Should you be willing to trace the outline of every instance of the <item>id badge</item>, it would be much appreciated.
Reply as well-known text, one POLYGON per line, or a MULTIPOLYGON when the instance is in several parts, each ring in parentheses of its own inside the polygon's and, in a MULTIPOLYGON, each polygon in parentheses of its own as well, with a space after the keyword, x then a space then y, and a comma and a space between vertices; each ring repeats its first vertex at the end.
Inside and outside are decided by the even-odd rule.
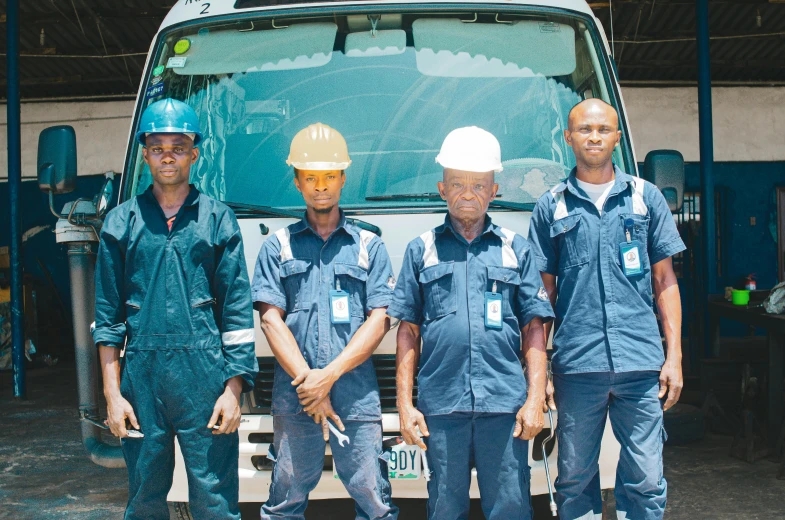
POLYGON ((620 253, 621 263, 624 274, 628 277, 639 275, 643 273, 642 264, 640 254, 640 243, 637 241, 631 241, 629 242, 622 242, 620 245, 620 253))
POLYGON ((502 329, 502 298, 499 293, 491 292, 485 292, 485 327, 493 329, 502 329))
POLYGON ((330 294, 331 324, 341 324, 350 323, 350 296, 347 292, 339 290, 332 290, 330 294))

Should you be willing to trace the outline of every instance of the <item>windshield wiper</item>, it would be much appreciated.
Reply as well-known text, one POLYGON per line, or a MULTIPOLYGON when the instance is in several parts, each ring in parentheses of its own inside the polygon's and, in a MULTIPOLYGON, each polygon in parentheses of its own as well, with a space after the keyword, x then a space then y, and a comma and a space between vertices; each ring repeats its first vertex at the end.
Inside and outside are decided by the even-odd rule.
MULTIPOLYGON (((393 201, 397 200, 414 201, 421 201, 442 200, 439 193, 412 193, 410 194, 399 194, 381 195, 366 197, 367 201, 393 201)), ((500 200, 497 198, 490 202, 489 206, 499 208, 521 211, 533 211, 535 203, 522 203, 500 200)))
MULTIPOLYGON (((225 202, 225 204, 235 211, 236 214, 255 215, 265 215, 274 217, 285 218, 302 219, 304 215, 304 211, 300 211, 290 210, 268 206, 255 205, 232 202, 225 202)), ((371 232, 380 237, 382 236, 382 230, 377 226, 361 220, 347 217, 346 221, 360 228, 371 232)))
POLYGON ((301 211, 286 210, 282 208, 278 208, 269 206, 253 205, 234 202, 225 202, 225 204, 235 211, 236 214, 241 214, 264 215, 283 218, 290 218, 301 219, 305 213, 301 211))
POLYGON ((529 212, 534 210, 535 203, 523 203, 507 201, 496 199, 490 202, 489 206, 520 211, 525 211, 529 212))
POLYGON ((441 200, 441 197, 439 193, 411 193, 407 194, 393 194, 369 196, 364 200, 371 201, 387 201, 404 200, 408 201, 427 200, 441 200))

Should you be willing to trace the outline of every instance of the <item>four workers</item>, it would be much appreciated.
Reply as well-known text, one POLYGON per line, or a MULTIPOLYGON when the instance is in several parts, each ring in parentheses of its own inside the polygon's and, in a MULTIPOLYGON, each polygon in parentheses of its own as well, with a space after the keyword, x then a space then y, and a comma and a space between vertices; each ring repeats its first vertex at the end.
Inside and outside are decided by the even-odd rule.
POLYGON ((611 158, 621 136, 615 109, 599 100, 587 100, 573 107, 564 137, 574 150, 577 165, 567 180, 540 197, 532 215, 528 238, 493 223, 487 213, 498 189, 493 176, 502 171, 500 144, 493 135, 476 127, 459 128, 447 135, 436 161, 445 169, 437 190, 449 208, 444 223, 408 244, 397 284, 386 248, 379 236, 348 221, 339 204, 350 161, 346 140, 335 129, 317 122, 295 135, 287 162, 307 208, 301 221, 279 230, 261 246, 250 286, 239 227, 231 210, 188 183, 201 138, 197 116, 186 104, 168 99, 148 106, 137 135, 154 183, 147 191, 109 212, 103 227, 97 265, 95 340, 100 350, 110 429, 121 439, 129 473, 129 497, 125 519, 168 519, 166 496, 172 482, 175 437, 183 452, 193 518, 238 518, 238 433, 241 393, 252 389, 257 371, 251 300, 276 361, 272 405, 274 440, 267 457, 274 463, 268 500, 261 509, 261 519, 303 519, 309 495, 323 474, 325 442, 329 441, 336 473, 355 502, 356 519, 397 519, 383 450, 380 396, 371 356, 395 320, 397 331, 397 394, 402 440, 423 449, 430 469, 428 517, 433 520, 467 519, 472 468, 476 468, 483 512, 488 520, 531 519, 529 443, 543 427, 543 411, 558 404, 559 475, 556 484, 561 519, 594 519, 602 515, 598 459, 607 414, 621 447, 615 492, 620 519, 660 519, 664 513, 666 486, 662 473, 663 411, 677 402, 681 387, 680 302, 670 257, 684 249, 664 198, 655 186, 618 170, 611 158), (553 387, 549 385, 545 342, 554 324, 553 387), (665 357, 653 308, 656 303, 668 347, 665 357), (418 402, 413 405, 412 388, 418 368, 418 402))

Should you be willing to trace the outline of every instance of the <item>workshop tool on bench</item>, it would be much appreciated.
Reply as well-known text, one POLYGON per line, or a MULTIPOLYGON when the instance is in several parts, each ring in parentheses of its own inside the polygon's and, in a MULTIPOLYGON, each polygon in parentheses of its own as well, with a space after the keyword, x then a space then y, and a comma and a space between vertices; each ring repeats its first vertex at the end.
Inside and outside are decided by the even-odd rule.
POLYGON ((555 433, 553 417, 553 412, 549 406, 548 409, 548 413, 550 424, 550 433, 548 437, 544 439, 541 446, 542 450, 543 460, 546 476, 550 501, 549 504, 551 513, 553 517, 557 517, 557 506, 554 499, 552 482, 551 479, 549 469, 548 455, 546 451, 546 447, 547 443, 554 439, 555 433))
POLYGON ((340 446, 342 447, 346 444, 350 444, 350 438, 341 432, 327 419, 327 423, 330 430, 337 438, 340 446))

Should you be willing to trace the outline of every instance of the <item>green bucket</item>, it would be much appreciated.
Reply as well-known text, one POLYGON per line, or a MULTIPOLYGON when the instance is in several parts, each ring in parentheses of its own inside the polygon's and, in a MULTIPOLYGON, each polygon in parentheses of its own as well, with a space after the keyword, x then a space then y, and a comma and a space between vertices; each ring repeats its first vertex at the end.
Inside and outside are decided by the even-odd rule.
POLYGON ((732 304, 742 306, 748 305, 750 298, 750 290, 740 290, 732 289, 732 304))

